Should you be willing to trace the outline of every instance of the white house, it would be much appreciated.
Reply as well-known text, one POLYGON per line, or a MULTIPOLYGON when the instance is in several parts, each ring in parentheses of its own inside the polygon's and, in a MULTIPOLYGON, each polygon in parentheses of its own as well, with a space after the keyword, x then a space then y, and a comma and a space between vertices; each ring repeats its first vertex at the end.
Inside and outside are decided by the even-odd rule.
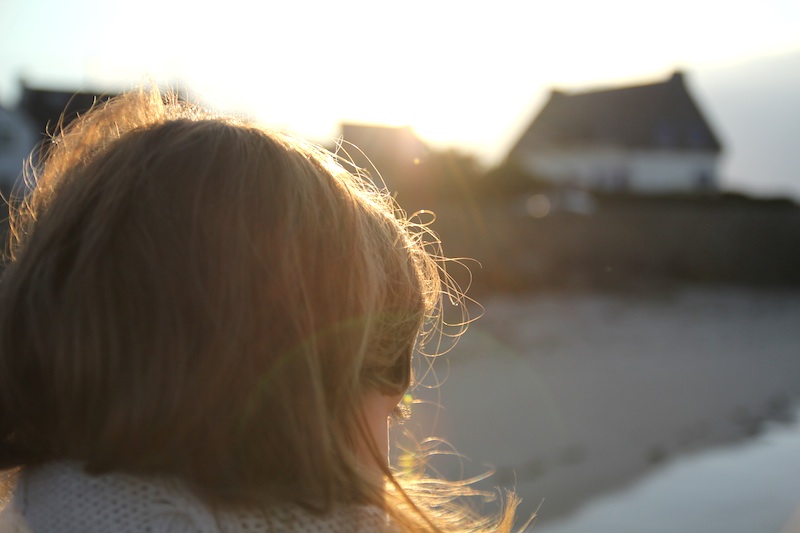
POLYGON ((560 185, 597 190, 616 190, 640 193, 682 193, 714 190, 717 185, 717 166, 721 145, 687 90, 682 73, 677 72, 664 82, 605 90, 570 94, 553 91, 549 100, 510 152, 509 160, 517 165, 528 175, 560 185))

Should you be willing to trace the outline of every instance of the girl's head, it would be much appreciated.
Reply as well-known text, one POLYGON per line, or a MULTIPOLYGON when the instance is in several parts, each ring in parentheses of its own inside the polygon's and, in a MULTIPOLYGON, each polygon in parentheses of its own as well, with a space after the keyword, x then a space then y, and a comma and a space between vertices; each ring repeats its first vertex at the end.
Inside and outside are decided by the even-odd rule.
POLYGON ((411 353, 423 321, 437 306, 440 290, 436 265, 391 199, 363 179, 344 170, 330 153, 239 119, 215 115, 149 90, 117 97, 83 117, 54 139, 36 174, 36 188, 12 217, 11 258, 4 274, 0 303, 0 467, 66 458, 85 462, 89 470, 178 476, 213 502, 223 505, 284 499, 324 509, 336 502, 374 502, 380 485, 372 480, 364 456, 387 473, 364 406, 376 398, 397 399, 411 383, 411 353))

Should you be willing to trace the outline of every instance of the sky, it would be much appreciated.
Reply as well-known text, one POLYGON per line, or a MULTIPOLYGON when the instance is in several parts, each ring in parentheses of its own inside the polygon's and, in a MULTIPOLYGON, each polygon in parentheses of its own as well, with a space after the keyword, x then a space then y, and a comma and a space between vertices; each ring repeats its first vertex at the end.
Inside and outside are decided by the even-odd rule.
MULTIPOLYGON (((636 0, 565 0, 553 1, 495 0, 491 2, 347 0, 263 2, 228 0, 216 2, 80 0, 0 0, 0 104, 13 107, 21 78, 38 87, 108 91, 126 89, 148 80, 180 86, 211 107, 253 115, 271 126, 325 143, 337 137, 341 121, 409 125, 434 147, 453 147, 476 155, 488 165, 498 163, 544 103, 551 88, 574 90, 662 80, 678 67, 686 72, 689 85, 727 146, 721 173, 730 186, 763 194, 786 193, 800 197, 799 157, 790 145, 778 150, 764 141, 758 150, 747 133, 747 110, 761 118, 753 99, 761 101, 766 87, 788 99, 786 107, 800 108, 789 87, 800 89, 800 5, 796 0, 675 0, 659 3, 636 0), (753 86, 750 71, 761 68, 765 61, 777 64, 753 86), (770 161, 773 168, 766 173, 759 162, 770 161), (737 101, 735 85, 750 80, 740 89, 737 101)), ((765 126, 790 133, 795 116, 773 111, 774 121, 765 126)))

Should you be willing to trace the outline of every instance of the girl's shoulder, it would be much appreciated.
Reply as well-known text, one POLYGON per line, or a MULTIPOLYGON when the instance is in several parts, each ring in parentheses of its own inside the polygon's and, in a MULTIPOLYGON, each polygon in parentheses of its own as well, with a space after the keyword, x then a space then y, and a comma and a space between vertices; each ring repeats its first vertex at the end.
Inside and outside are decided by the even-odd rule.
POLYGON ((116 473, 97 476, 87 474, 78 463, 56 462, 25 470, 19 476, 13 499, 1 516, 0 533, 29 533, 43 531, 94 533, 113 531, 120 533, 290 533, 297 532, 320 533, 379 533, 395 531, 382 509, 364 506, 341 506, 322 516, 295 505, 283 505, 266 509, 247 508, 235 511, 212 510, 181 483, 170 479, 140 477, 116 473))

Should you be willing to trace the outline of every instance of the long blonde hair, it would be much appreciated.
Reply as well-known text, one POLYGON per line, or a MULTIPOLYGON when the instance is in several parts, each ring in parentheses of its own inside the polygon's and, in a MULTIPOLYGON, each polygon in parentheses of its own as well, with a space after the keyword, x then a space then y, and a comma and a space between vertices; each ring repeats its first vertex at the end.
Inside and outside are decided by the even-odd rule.
POLYGON ((423 243, 424 230, 409 223, 390 197, 363 178, 345 170, 331 153, 239 118, 214 114, 154 89, 131 92, 98 106, 53 138, 42 163, 33 166, 34 191, 12 212, 10 254, 0 296, 0 468, 27 465, 60 458, 84 461, 87 471, 169 475, 182 479, 213 505, 271 505, 285 500, 320 512, 348 503, 379 505, 405 530, 509 529, 514 505, 513 496, 503 519, 480 519, 452 498, 471 491, 417 477, 407 483, 385 470, 389 491, 371 481, 354 451, 356 439, 368 437, 360 408, 366 391, 400 394, 411 385, 411 359, 420 330, 439 313, 441 281, 436 262, 423 243))

